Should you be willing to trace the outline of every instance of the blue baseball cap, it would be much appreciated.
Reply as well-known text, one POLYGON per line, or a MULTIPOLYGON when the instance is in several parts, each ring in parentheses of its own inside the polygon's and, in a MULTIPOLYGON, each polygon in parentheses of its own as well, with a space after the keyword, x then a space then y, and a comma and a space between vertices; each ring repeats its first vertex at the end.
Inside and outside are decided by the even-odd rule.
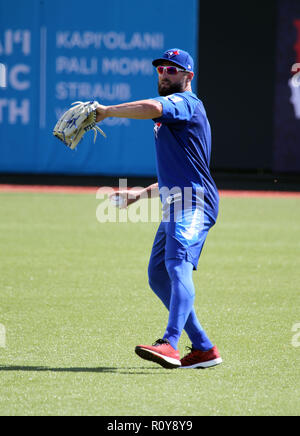
POLYGON ((171 61, 186 70, 189 71, 193 72, 194 67, 194 63, 193 59, 189 53, 183 50, 176 48, 172 49, 170 49, 164 52, 161 58, 160 58, 153 60, 152 65, 155 67, 159 66, 161 62, 166 60, 171 61))

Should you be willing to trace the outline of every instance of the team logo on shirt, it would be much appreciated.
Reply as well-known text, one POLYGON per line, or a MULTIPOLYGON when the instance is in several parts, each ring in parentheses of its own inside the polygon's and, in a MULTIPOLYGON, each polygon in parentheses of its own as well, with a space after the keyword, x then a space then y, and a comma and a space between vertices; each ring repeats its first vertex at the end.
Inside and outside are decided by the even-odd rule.
POLYGON ((154 132, 156 139, 158 136, 158 134, 160 127, 161 129, 162 123, 158 122, 156 123, 155 123, 154 128, 154 132))

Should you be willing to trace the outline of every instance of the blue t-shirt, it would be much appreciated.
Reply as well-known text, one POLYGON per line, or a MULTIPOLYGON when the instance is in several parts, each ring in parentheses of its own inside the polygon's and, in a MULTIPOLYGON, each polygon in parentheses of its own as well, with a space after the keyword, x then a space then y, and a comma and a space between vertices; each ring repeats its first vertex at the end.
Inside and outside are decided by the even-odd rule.
POLYGON ((161 117, 154 120, 155 124, 154 128, 156 147, 156 161, 158 181, 163 207, 168 198, 162 194, 164 187, 170 190, 175 187, 180 188, 183 195, 188 195, 183 193, 192 191, 193 201, 194 203, 200 191, 204 204, 204 210, 215 223, 217 218, 219 205, 219 197, 217 188, 213 180, 209 169, 211 153, 211 130, 203 104, 193 92, 187 92, 173 94, 166 97, 157 97, 153 99, 162 103, 163 113, 161 117))

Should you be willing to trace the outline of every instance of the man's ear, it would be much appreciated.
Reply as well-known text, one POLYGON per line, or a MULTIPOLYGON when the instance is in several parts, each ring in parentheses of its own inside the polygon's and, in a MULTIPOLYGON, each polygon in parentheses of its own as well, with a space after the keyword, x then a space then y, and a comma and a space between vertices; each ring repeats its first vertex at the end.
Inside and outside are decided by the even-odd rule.
POLYGON ((191 83, 194 77, 194 73, 193 72, 189 72, 186 74, 187 78, 187 83, 189 81, 191 83))

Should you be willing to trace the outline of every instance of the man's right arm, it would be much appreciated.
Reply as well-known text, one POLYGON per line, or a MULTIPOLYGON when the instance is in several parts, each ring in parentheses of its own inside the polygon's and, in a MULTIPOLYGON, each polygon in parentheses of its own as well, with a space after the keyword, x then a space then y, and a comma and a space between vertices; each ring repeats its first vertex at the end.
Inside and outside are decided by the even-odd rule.
POLYGON ((121 118, 138 119, 153 119, 161 117, 163 112, 163 108, 161 103, 155 100, 150 99, 146 100, 143 100, 126 103, 119 105, 107 106, 100 105, 96 110, 97 115, 96 122, 100 122, 106 118, 113 117, 121 118))

